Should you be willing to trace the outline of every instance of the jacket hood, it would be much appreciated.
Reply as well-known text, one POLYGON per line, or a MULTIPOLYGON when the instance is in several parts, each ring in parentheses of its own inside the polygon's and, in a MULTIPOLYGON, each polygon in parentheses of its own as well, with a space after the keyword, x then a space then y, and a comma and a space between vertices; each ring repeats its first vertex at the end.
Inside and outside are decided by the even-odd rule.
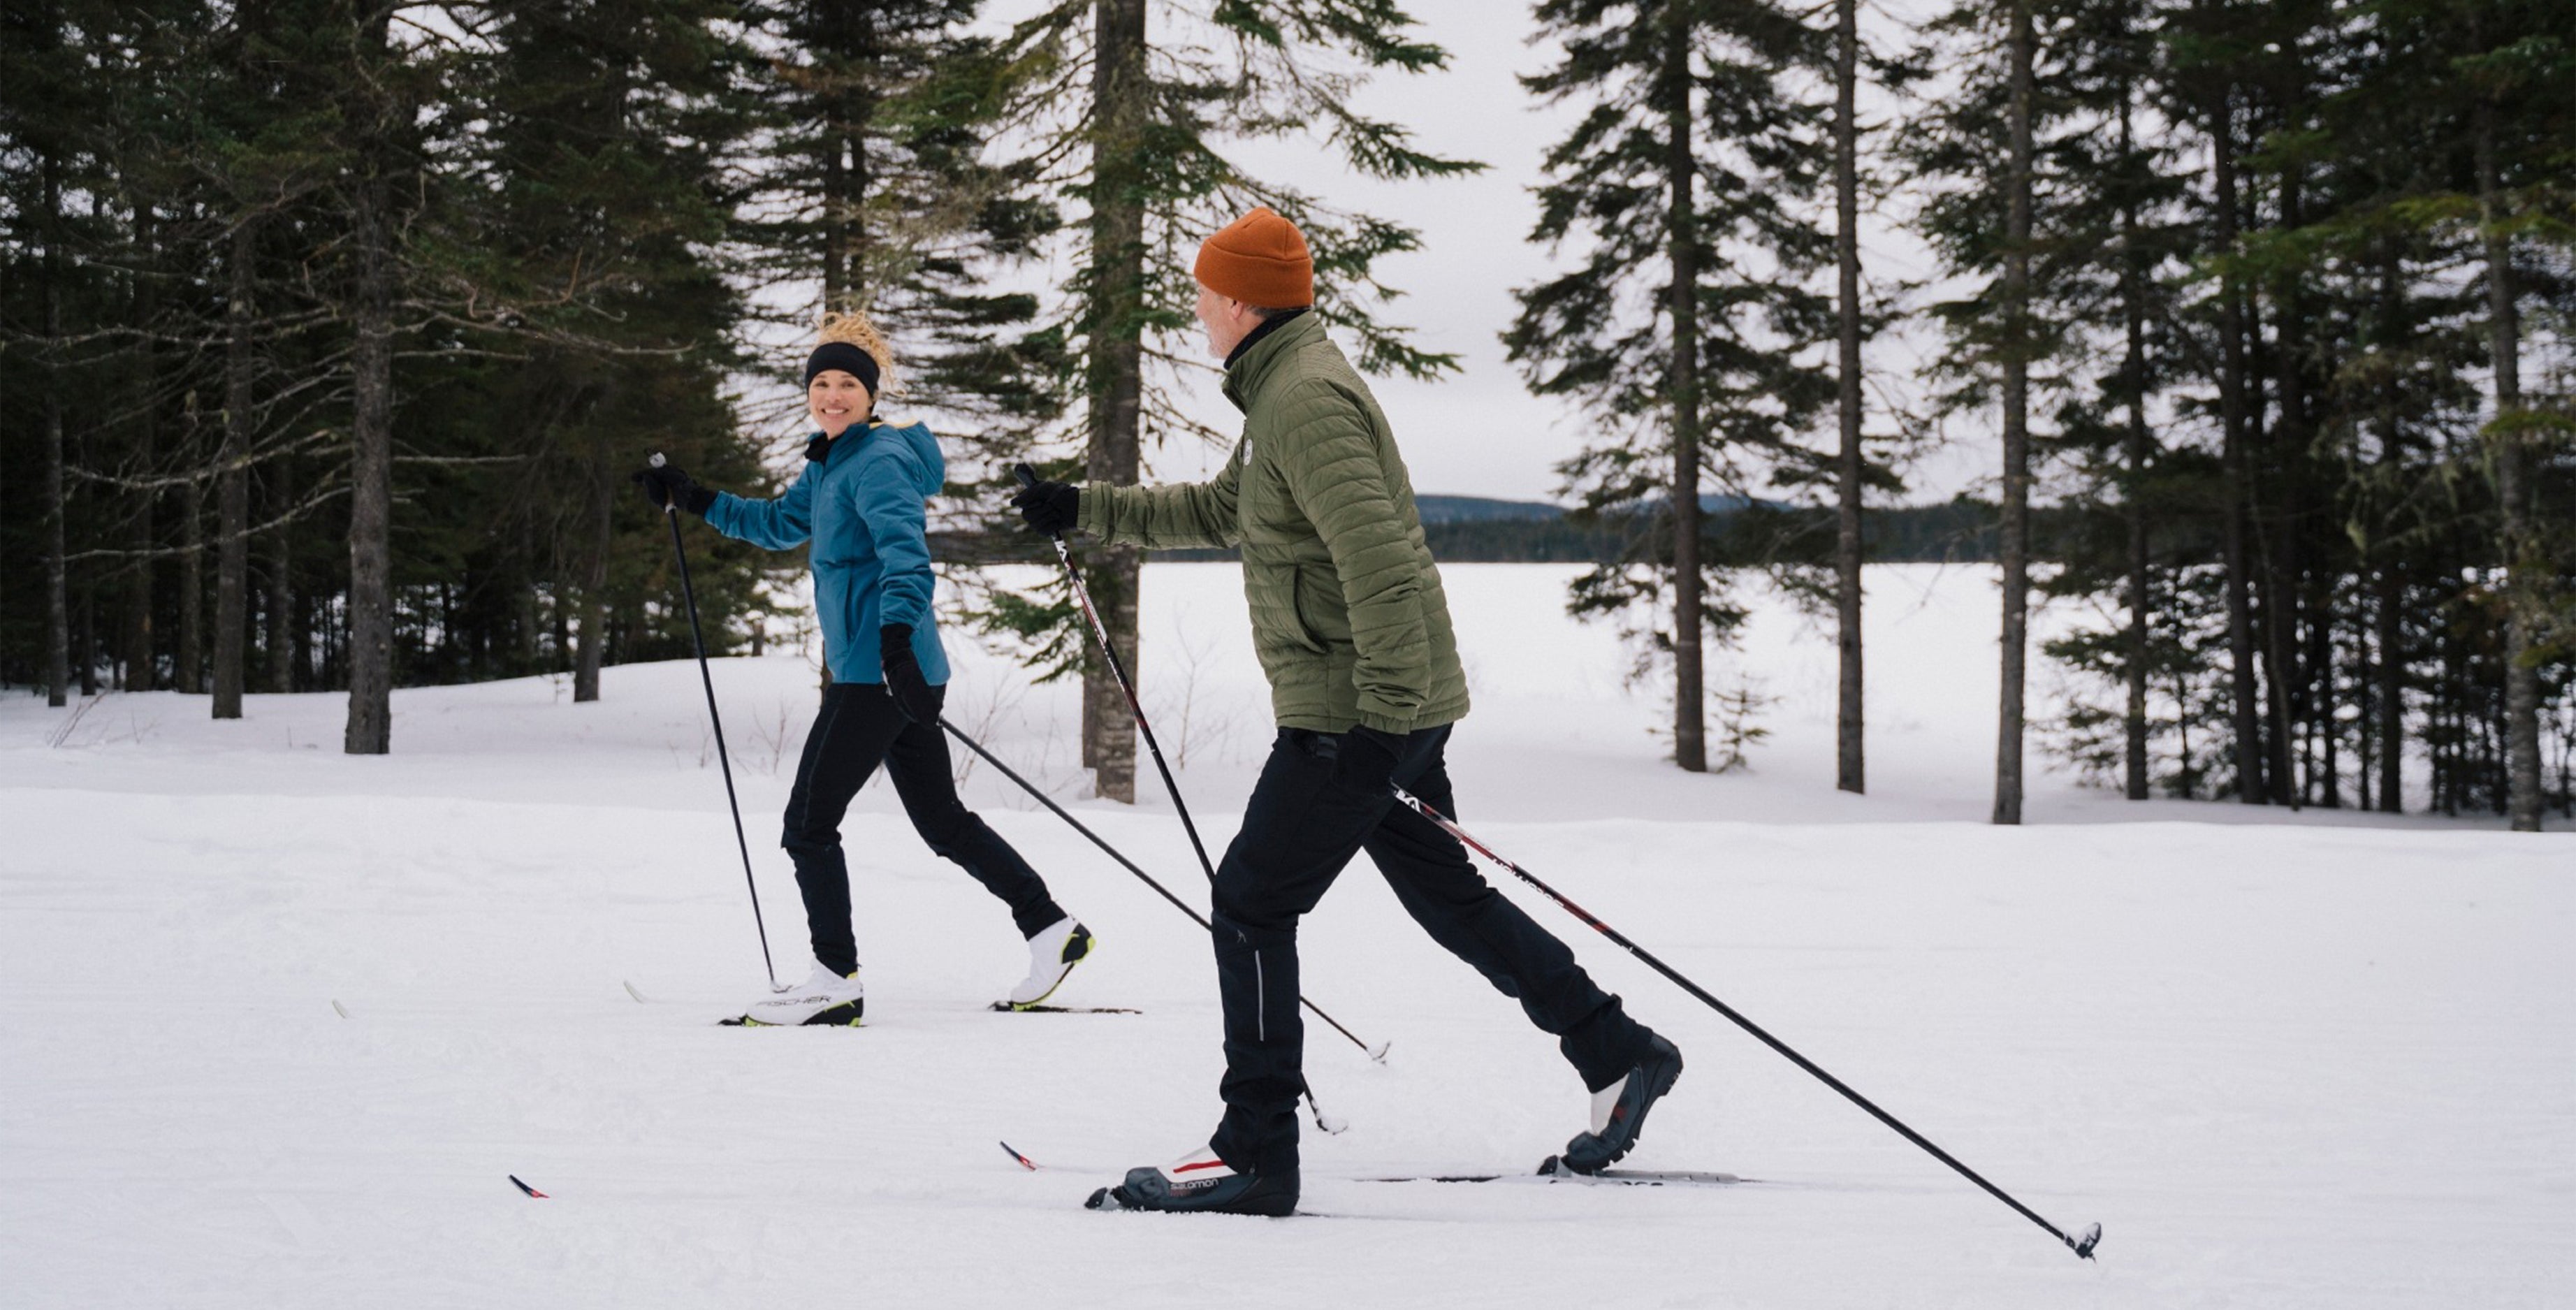
POLYGON ((871 440, 893 443, 894 448, 911 453, 910 466, 916 488, 925 497, 937 494, 944 487, 945 473, 944 455, 936 438, 924 424, 916 422, 902 427, 880 425, 871 436, 871 440))

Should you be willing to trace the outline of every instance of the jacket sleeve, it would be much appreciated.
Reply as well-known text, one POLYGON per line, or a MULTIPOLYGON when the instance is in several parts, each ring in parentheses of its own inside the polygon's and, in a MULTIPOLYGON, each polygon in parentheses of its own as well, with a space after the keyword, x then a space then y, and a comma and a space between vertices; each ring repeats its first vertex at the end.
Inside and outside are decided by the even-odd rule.
POLYGON ((911 466, 911 456, 897 450, 868 458, 860 469, 853 494, 860 517, 867 526, 880 563, 879 616, 880 624, 907 624, 918 630, 927 625, 935 580, 926 538, 926 508, 911 466))
POLYGON ((1421 562, 1389 481, 1386 452, 1357 399, 1328 382, 1299 385, 1282 403, 1282 434, 1273 447, 1297 507, 1315 527, 1327 550, 1347 607, 1356 657, 1354 672, 1361 723, 1391 733, 1408 733, 1429 697, 1432 659, 1428 625, 1423 607, 1421 562))
POLYGON ((1081 487, 1077 505, 1077 526, 1108 544, 1135 545, 1150 549, 1229 547, 1241 538, 1237 502, 1243 456, 1239 443, 1225 468, 1207 483, 1140 487, 1119 487, 1094 484, 1081 487))
POLYGON ((791 549, 806 542, 811 535, 812 503, 823 466, 809 462, 796 480, 782 496, 769 499, 751 499, 720 491, 704 516, 709 525, 725 535, 771 550, 791 549))

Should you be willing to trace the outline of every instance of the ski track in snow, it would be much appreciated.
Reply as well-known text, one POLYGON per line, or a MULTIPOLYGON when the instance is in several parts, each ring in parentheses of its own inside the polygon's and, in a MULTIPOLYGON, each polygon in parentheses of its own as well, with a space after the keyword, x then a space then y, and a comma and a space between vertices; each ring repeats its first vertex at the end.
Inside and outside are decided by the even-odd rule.
MULTIPOLYGON (((1305 1220, 1090 1214, 1089 1190, 1202 1142, 1217 1113, 1218 1019, 1204 936, 1138 882, 980 765, 965 790, 1101 940, 1058 1002, 1141 1007, 1143 1015, 1008 1015, 986 1010, 1025 966, 1005 910, 921 847, 883 786, 864 792, 845 827, 870 998, 862 1030, 721 1029, 764 985, 693 662, 609 669, 602 703, 575 706, 558 678, 397 692, 392 757, 339 755, 342 696, 250 696, 244 721, 210 724, 200 697, 109 695, 77 718, 14 692, 0 710, 0 1306, 1463 1305, 2552 1307, 2576 1299, 2576 842, 2476 822, 2126 801, 2041 773, 2019 830, 1990 828, 1992 572, 1891 565, 1872 571, 1871 797, 1833 793, 1831 637, 1771 606, 1710 680, 1772 695, 1751 773, 1689 778, 1657 760, 1658 697, 1622 690, 1616 638, 1562 617, 1563 568, 1455 565, 1446 572, 1478 699, 1451 757, 1466 826, 2060 1225, 2106 1227, 2090 1265, 1499 871, 1492 876, 1685 1052, 1689 1067, 1626 1166, 1730 1171, 1758 1182, 1716 1189, 1363 1184, 1370 1175, 1529 1170, 1582 1125, 1584 1094, 1543 1033, 1415 930, 1364 862, 1351 869, 1302 934, 1307 995, 1392 1057, 1379 1068, 1320 1023, 1308 1024, 1308 1073, 1348 1135, 1306 1134, 1305 1220)), ((1159 565, 1145 574, 1146 703, 1212 847, 1230 835, 1270 730, 1231 567, 1159 565)), ((1150 770, 1134 809, 1076 798, 1073 688, 1025 686, 1005 659, 966 653, 950 714, 1184 897, 1204 904, 1202 878, 1150 770)), ((779 977, 804 975, 803 919, 776 825, 812 701, 812 666, 795 654, 724 660, 715 671, 779 977)))

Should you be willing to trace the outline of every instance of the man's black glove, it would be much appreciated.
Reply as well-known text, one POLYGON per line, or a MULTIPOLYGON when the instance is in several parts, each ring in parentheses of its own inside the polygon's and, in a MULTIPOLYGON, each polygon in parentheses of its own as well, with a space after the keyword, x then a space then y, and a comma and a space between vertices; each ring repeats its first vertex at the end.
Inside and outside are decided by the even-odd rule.
POLYGON ((1039 532, 1055 535, 1072 529, 1077 525, 1078 488, 1069 484, 1042 480, 1030 484, 1015 495, 1010 503, 1019 509, 1029 527, 1039 532))
POLYGON ((912 648, 913 626, 906 624, 886 624, 881 627, 881 660, 886 688, 900 710, 916 724, 934 725, 939 718, 942 698, 926 681, 912 648))
POLYGON ((657 509, 664 508, 675 502, 681 507, 703 517, 714 502, 717 493, 694 482, 684 471, 673 465, 665 464, 637 472, 632 478, 645 492, 657 509))
POLYGON ((1332 779, 1335 784, 1358 794, 1373 797, 1386 795, 1406 745, 1405 738, 1363 725, 1356 725, 1339 736, 1332 779))

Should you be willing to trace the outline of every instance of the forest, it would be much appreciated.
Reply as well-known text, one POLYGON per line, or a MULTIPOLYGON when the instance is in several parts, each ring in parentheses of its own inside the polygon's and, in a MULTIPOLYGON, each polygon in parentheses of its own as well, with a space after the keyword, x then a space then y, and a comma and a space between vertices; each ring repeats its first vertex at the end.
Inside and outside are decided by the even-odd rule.
MULTIPOLYGON (((776 487, 801 410, 778 374, 824 308, 866 307, 897 339, 899 393, 948 440, 951 482, 932 511, 956 620, 1085 685, 1083 759, 1102 797, 1134 799, 1136 747, 1117 683, 1085 653, 1064 592, 979 581, 978 565, 1044 559, 1002 506, 1013 460, 1079 480, 1131 482, 1165 442, 1230 442, 1182 405, 1196 240, 1254 203, 1296 219, 1315 251, 1321 315, 1364 370, 1433 379, 1457 361, 1416 343, 1381 265, 1423 234, 1333 201, 1331 177, 1266 177, 1244 162, 1263 141, 1304 140, 1356 176, 1423 186, 1479 168, 1360 108, 1364 85, 1435 94, 1449 55, 1395 0, 493 0, 12 0, 0 22, 0 563, 0 683, 61 703, 118 690, 177 690, 238 718, 246 692, 346 691, 348 752, 391 751, 393 688, 561 672, 594 699, 602 666, 691 654, 665 522, 626 482, 654 451, 727 488, 776 487)), ((2556 0, 1959 0, 1919 14, 1762 0, 1537 0, 1528 99, 1573 111, 1516 226, 1555 263, 1498 331, 1528 390, 1593 418, 1562 464, 1549 557, 1589 563, 1566 603, 1628 632, 1671 702, 1673 764, 1709 769, 1707 674, 1755 585, 1792 588, 1841 633, 1840 787, 1866 790, 1861 570, 1871 559, 1992 559, 2002 580, 1994 821, 2017 824, 2028 742, 2132 796, 2501 815, 2520 830, 2576 809, 2576 9, 2556 0), (1999 434, 1990 498, 1922 503, 1902 481, 1907 455, 1953 428, 1999 434), (1865 267, 1861 214, 1892 215, 1941 262, 1930 281, 1865 267), (2024 722, 2032 655, 2073 669, 2092 691, 2066 718, 2024 722), (2032 600, 2088 602, 2119 621, 2038 645, 2028 631, 2032 600), (1872 342, 1910 332, 1940 343, 1912 377, 1873 378, 1872 342)), ((746 653, 794 633, 796 561, 695 534, 689 559, 710 650, 746 653)), ((1137 551, 1089 549, 1082 567, 1130 666, 1137 667, 1137 551)), ((1466 559, 1531 528, 1435 523, 1466 559)))

